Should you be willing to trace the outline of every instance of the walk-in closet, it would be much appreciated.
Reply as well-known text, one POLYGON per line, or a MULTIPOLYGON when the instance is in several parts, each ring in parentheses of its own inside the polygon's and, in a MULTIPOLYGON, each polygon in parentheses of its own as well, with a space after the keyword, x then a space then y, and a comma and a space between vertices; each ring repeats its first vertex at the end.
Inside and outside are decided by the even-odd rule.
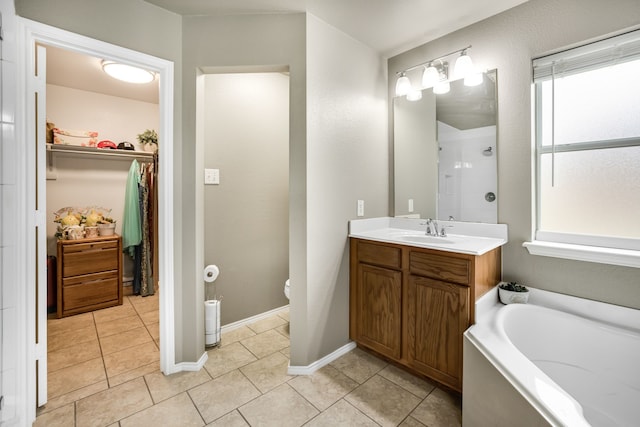
POLYGON ((71 393, 113 386, 139 371, 158 369, 159 359, 158 204, 158 160, 162 153, 158 143, 159 109, 157 77, 152 74, 151 83, 137 84, 120 82, 105 73, 107 62, 103 59, 51 46, 45 46, 47 62, 46 95, 47 132, 46 165, 48 358, 48 400, 64 399, 71 393))

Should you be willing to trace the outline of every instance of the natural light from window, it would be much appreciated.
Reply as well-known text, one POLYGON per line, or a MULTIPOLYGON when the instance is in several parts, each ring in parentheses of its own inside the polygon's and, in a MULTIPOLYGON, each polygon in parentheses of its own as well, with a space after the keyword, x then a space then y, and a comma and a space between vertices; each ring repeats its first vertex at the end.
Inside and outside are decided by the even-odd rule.
POLYGON ((535 145, 535 230, 531 241, 523 243, 529 254, 631 267, 640 268, 640 30, 635 30, 551 54, 532 59, 535 121, 534 135, 535 145))
POLYGON ((539 182, 538 231, 640 239, 640 139, 640 59, 541 82, 542 120, 541 125, 542 135, 539 152, 539 182), (631 140, 635 139, 637 144, 629 146, 631 140), (552 126, 555 132, 552 139, 552 126))

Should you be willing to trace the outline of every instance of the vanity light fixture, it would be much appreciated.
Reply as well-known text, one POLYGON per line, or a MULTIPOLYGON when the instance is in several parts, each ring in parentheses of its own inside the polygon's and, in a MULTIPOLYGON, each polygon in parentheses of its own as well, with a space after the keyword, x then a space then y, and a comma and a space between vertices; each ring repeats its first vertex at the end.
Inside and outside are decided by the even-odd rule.
POLYGON ((396 83, 396 96, 404 96, 411 92, 412 87, 409 78, 407 77, 405 72, 402 72, 399 77, 396 83))
POLYGON ((435 86, 439 82, 440 78, 440 74, 438 70, 435 65, 431 62, 424 70, 422 77, 422 84, 423 88, 429 88, 435 86))
POLYGON ((473 86, 477 86, 483 83, 483 72, 474 71, 470 73, 465 77, 464 78, 464 85, 469 87, 473 86))
POLYGON ((464 78, 464 84, 467 86, 474 86, 482 83, 482 74, 476 71, 469 55, 468 51, 472 46, 470 45, 464 48, 459 49, 441 56, 405 69, 396 73, 398 77, 396 84, 396 96, 403 96, 408 95, 411 91, 411 84, 407 74, 409 72, 419 68, 423 68, 422 81, 423 88, 434 88, 434 93, 439 94, 447 93, 449 90, 449 75, 448 62, 443 60, 448 57, 458 53, 460 54, 456 61, 454 69, 454 79, 464 78))
POLYGON ((105 73, 114 78, 125 82, 139 84, 151 83, 155 78, 155 73, 144 69, 133 66, 112 61, 103 60, 102 63, 102 68, 105 73))
POLYGON ((406 99, 409 101, 417 101, 421 99, 422 99, 422 91, 420 90, 412 90, 406 95, 406 99))
POLYGON ((457 79, 464 78, 468 75, 474 71, 473 63, 470 57, 467 53, 467 49, 462 50, 460 56, 456 60, 454 68, 454 77, 457 79))
POLYGON ((450 84, 448 80, 447 80, 440 82, 433 87, 433 93, 436 94, 445 94, 449 92, 450 90, 450 84))

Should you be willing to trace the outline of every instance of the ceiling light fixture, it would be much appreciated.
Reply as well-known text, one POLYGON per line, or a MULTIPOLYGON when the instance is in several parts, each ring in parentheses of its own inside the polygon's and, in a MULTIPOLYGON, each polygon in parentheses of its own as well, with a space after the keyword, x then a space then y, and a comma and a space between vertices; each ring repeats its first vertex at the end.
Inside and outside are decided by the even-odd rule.
POLYGON ((411 83, 407 74, 409 72, 419 68, 423 68, 422 83, 422 88, 434 88, 434 93, 439 94, 447 93, 450 87, 449 70, 449 63, 443 60, 448 57, 458 53, 460 54, 455 63, 453 77, 451 80, 464 78, 464 82, 465 86, 474 86, 482 83, 482 73, 476 71, 469 55, 468 51, 472 46, 470 45, 464 48, 459 49, 441 56, 405 69, 396 73, 398 77, 396 84, 396 96, 404 96, 412 92, 411 87, 411 83))
POLYGON ((139 84, 151 83, 155 78, 155 73, 150 71, 129 65, 106 60, 102 62, 102 68, 105 73, 114 78, 125 82, 139 84))

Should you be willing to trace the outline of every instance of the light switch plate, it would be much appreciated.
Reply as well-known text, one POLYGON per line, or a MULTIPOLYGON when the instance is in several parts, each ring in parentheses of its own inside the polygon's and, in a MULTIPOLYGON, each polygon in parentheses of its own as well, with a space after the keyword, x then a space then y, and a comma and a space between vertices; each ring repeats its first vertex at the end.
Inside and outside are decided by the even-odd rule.
POLYGON ((220 182, 220 176, 219 169, 205 169, 204 180, 204 184, 207 185, 218 185, 220 182))
POLYGON ((359 217, 363 217, 364 215, 364 200, 358 200, 357 203, 357 216, 359 217))

